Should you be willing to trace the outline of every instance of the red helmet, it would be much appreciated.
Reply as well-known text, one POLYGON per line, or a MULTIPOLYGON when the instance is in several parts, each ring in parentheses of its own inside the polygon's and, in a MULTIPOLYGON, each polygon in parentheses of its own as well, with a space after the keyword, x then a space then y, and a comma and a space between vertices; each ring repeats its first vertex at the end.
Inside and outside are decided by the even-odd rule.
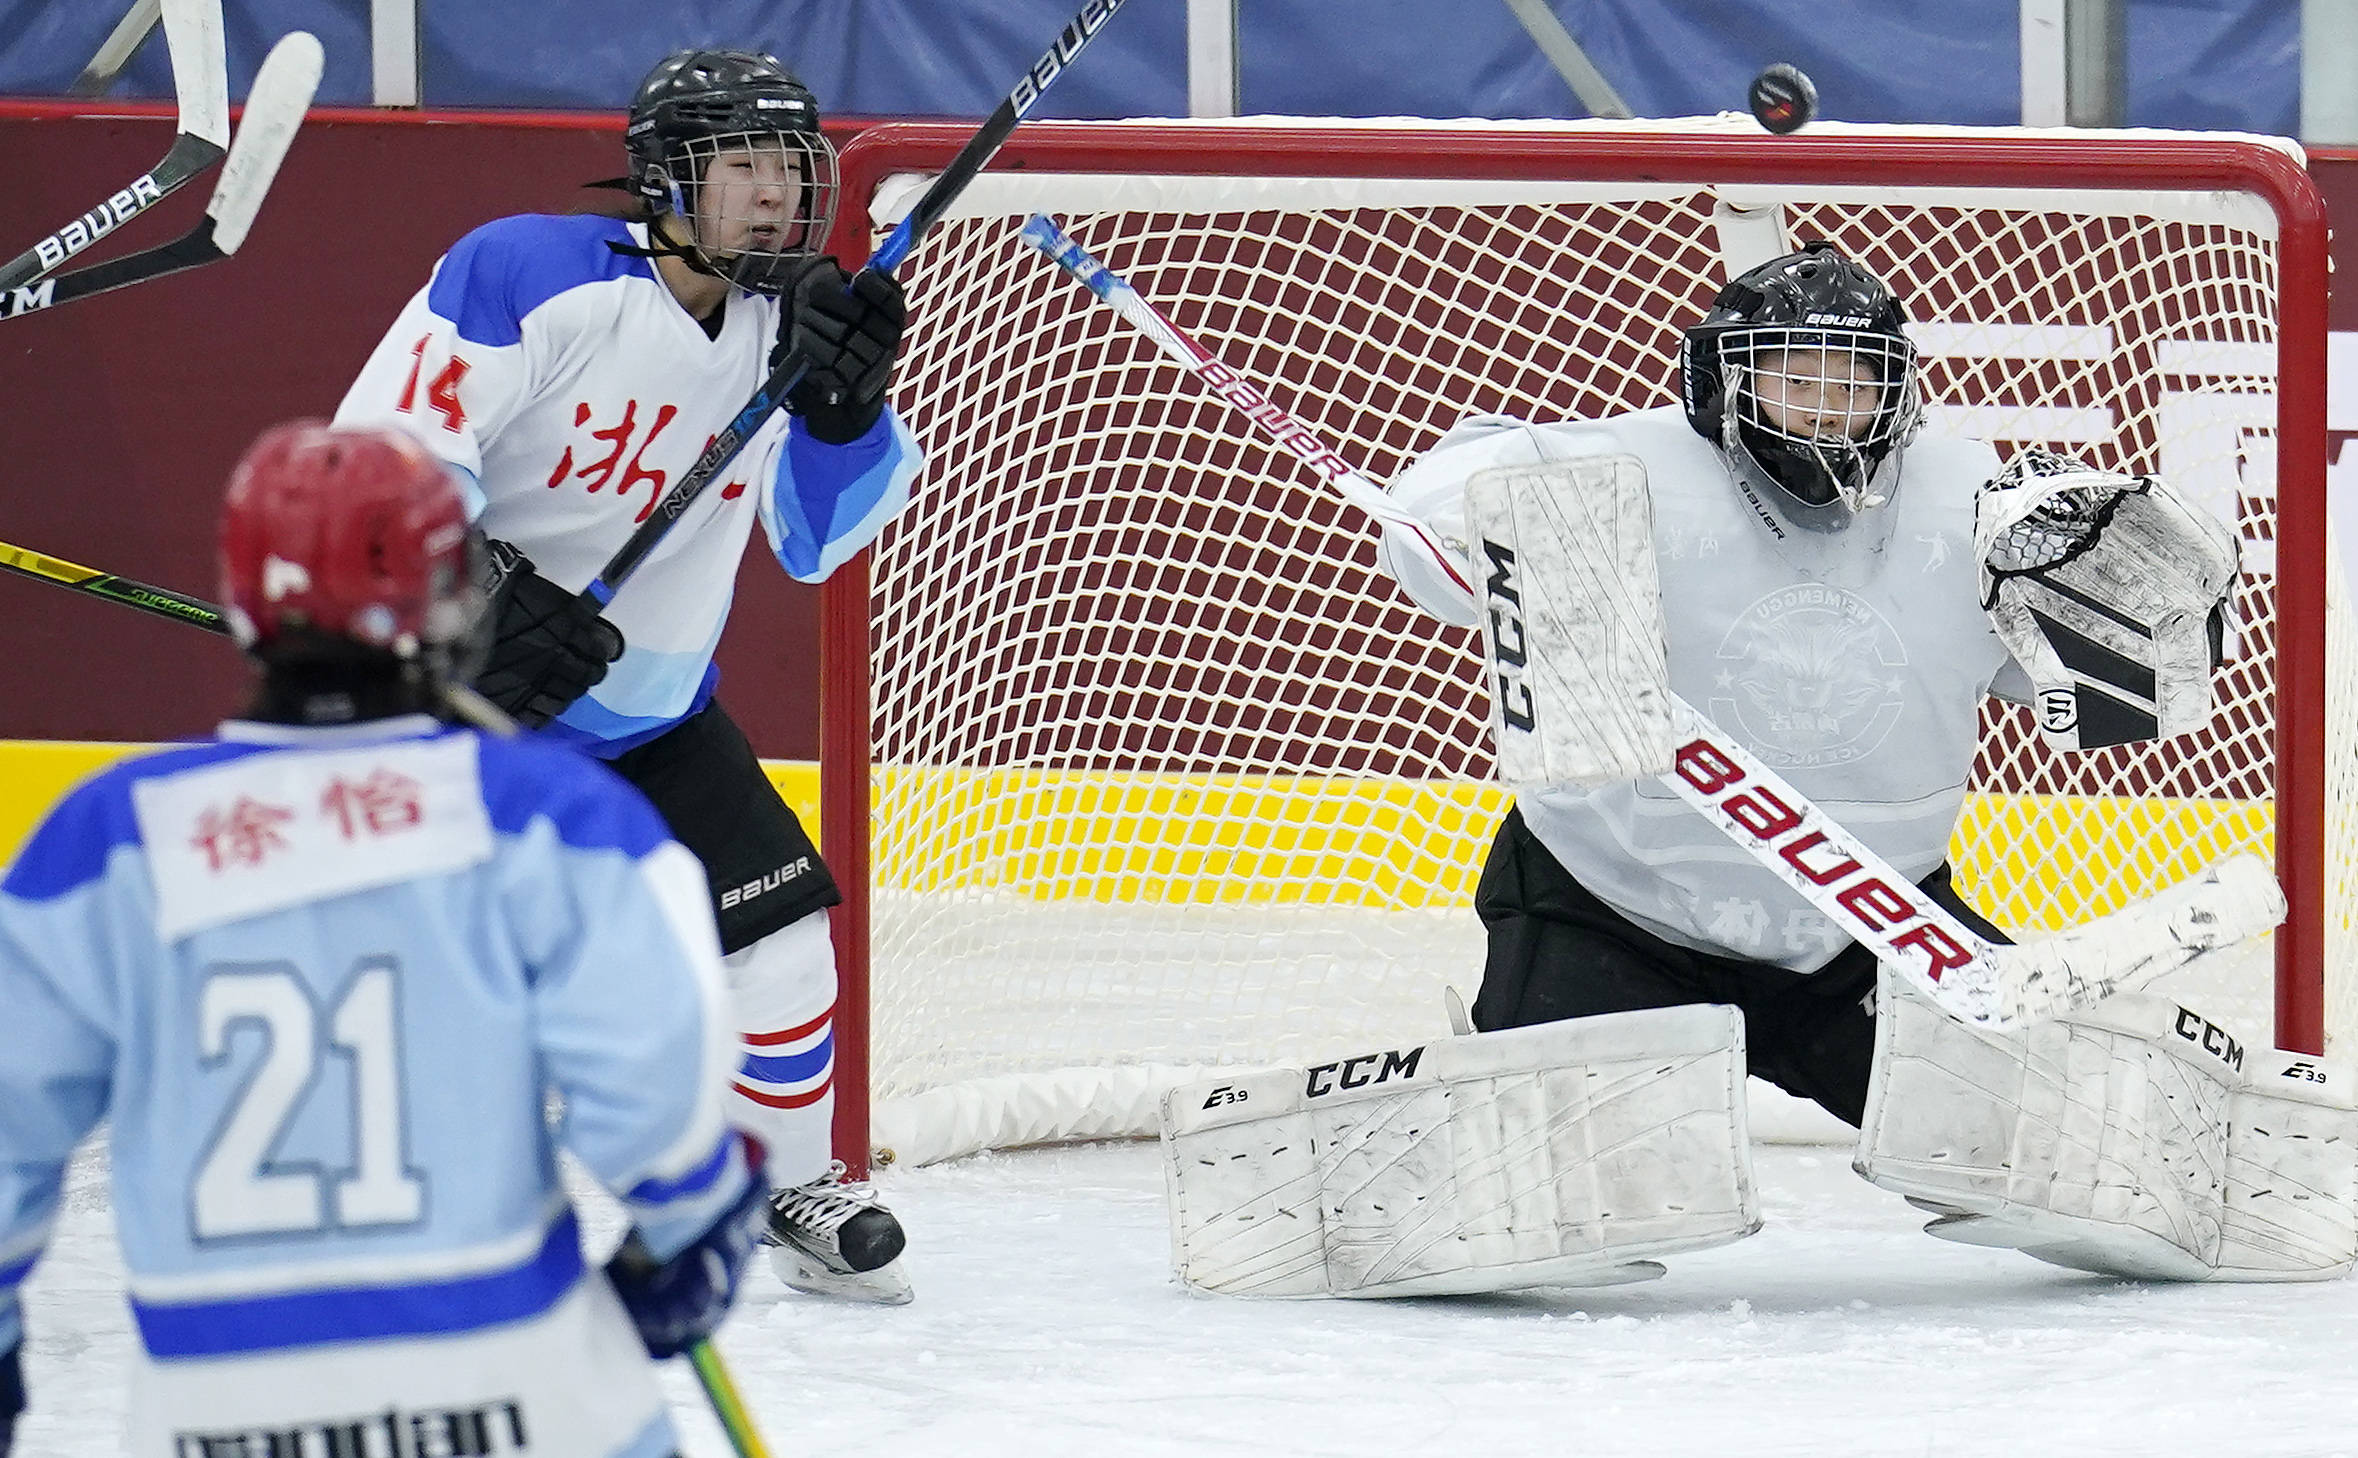
POLYGON ((462 640, 479 616, 480 600, 469 568, 469 527, 459 486, 445 465, 396 428, 334 426, 318 421, 297 421, 267 430, 241 458, 228 485, 220 532, 221 587, 232 629, 248 648, 265 648, 294 632, 310 640, 344 640, 408 657, 462 640))

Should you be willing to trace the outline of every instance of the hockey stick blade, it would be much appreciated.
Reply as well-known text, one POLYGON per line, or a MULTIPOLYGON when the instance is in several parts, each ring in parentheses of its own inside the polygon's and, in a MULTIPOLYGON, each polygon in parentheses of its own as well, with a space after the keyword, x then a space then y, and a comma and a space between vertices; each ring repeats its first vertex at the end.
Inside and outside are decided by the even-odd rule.
POLYGON ((322 73, 324 51, 309 32, 296 31, 281 38, 260 68, 205 217, 188 233, 170 243, 64 274, 0 298, 0 319, 18 317, 105 292, 211 263, 234 254, 244 241, 310 106, 322 73))
POLYGON ((223 157, 229 134, 225 49, 219 0, 163 0, 163 22, 171 55, 179 107, 178 134, 163 159, 129 184, 0 267, 0 302, 13 312, 26 287, 56 271, 65 262, 177 190, 223 157))
MULTIPOLYGON (((871 256, 862 269, 895 273, 916 245, 995 154, 1046 89, 1128 0, 1088 0, 1006 98, 1000 103, 871 256)), ((653 512, 613 555, 580 595, 585 603, 602 610, 638 566, 770 418, 809 369, 810 361, 798 352, 789 353, 653 512)))
MULTIPOLYGON (((1728 838, 1952 1015, 1981 1027, 2002 1028, 2033 1022, 2133 989, 2197 956, 2272 927, 2282 916, 2281 893, 2271 904, 2257 887, 2275 888, 2267 867, 2225 862, 2154 898, 2157 916, 2137 919, 2135 935, 2118 925, 2091 934, 2111 955, 2074 958, 2070 946, 1992 946, 1700 713, 1674 696, 1682 741, 1666 783, 1728 838)), ((1044 217, 1036 216, 1024 228, 1024 241, 1086 285, 1094 295, 1243 411, 1264 435, 1313 470, 1348 501, 1384 524, 1408 529, 1412 540, 1463 586, 1466 578, 1442 544, 1298 420, 1228 369, 1044 217)))
POLYGON ((180 120, 179 133, 210 143, 218 152, 230 142, 230 123, 222 0, 161 0, 161 18, 171 61, 180 120))

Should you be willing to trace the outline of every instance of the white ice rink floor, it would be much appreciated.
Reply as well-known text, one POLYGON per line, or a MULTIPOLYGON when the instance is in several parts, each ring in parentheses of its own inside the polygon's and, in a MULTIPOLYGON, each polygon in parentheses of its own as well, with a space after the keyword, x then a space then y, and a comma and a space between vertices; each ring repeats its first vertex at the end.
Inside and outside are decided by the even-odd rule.
MULTIPOLYGON (((2358 1278, 2310 1286, 2138 1286, 2060 1271, 2011 1253, 1950 1246, 1917 1233, 1922 1216, 1850 1174, 1845 1149, 1767 1145, 1757 1155, 1766 1229, 1735 1246, 1670 1259, 1666 1278, 1640 1287, 1384 1302, 1249 1302, 1188 1296, 1169 1276, 1159 1162, 1152 1145, 1131 1143, 988 1155, 929 1169, 886 1171, 881 1188, 911 1230, 916 1303, 897 1310, 823 1302, 785 1292, 765 1270, 719 1341, 777 1458, 1344 1455, 1439 1453, 1450 1458, 1726 1455, 2358 1455, 2358 1278)), ((57 1241, 30 1284, 28 1370, 34 1408, 20 1428, 17 1458, 84 1458, 118 1451, 128 1327, 101 1172, 88 1160, 78 1168, 57 1241)), ((684 1365, 674 1363, 667 1381, 690 1458, 725 1458, 728 1448, 684 1365)))

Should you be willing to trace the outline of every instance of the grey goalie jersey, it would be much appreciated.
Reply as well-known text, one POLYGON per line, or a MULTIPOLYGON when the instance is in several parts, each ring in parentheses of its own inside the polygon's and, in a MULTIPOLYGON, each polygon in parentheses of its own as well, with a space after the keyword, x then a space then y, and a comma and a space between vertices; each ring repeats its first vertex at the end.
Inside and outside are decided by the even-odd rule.
MULTIPOLYGON (((1772 488, 1740 482, 1674 406, 1588 422, 1534 425, 1495 415, 1464 420, 1392 484, 1394 500, 1463 551, 1465 480, 1487 466, 1605 452, 1631 453, 1644 464, 1652 497, 1670 680, 1675 691, 1786 776, 1795 787, 1910 878, 1926 877, 1943 862, 1977 746, 1980 702, 1993 691, 2018 699, 2027 687, 1980 607, 1974 549, 1974 498, 1999 465, 1983 442, 1921 437, 1905 450, 1890 501, 1835 531, 1804 529, 1777 510, 1772 488)), ((1528 827, 1582 885, 1641 927, 1690 949, 1811 972, 1825 965, 1849 939, 1657 780, 1588 790, 1551 789, 1519 798, 1528 827)), ((1459 626, 1477 623, 1475 604, 1397 533, 1385 541, 1385 566, 1421 607, 1459 626)))

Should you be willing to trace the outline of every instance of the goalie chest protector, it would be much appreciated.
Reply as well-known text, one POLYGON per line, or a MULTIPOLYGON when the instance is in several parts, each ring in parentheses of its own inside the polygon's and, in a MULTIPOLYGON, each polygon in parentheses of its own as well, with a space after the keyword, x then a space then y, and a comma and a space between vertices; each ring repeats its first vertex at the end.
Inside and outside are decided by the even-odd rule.
MULTIPOLYGON (((1671 686, 1904 873, 1920 879, 1942 863, 1977 745, 1980 703, 2009 659, 1979 604, 1973 516, 1976 494, 1998 467, 1994 451, 1981 441, 1921 437, 1906 448, 1893 498, 1838 532, 1808 531, 1777 515, 1768 487, 1746 491, 1674 406, 1604 421, 1617 446, 1643 460, 1651 487, 1671 686)), ((1849 939, 1655 779, 1591 790, 1544 791, 1519 798, 1528 826, 1582 885, 1647 929, 1681 946, 1806 971, 1825 965, 1849 939)), ((1554 433, 1595 435, 1597 425, 1529 428, 1543 450, 1554 433)))

